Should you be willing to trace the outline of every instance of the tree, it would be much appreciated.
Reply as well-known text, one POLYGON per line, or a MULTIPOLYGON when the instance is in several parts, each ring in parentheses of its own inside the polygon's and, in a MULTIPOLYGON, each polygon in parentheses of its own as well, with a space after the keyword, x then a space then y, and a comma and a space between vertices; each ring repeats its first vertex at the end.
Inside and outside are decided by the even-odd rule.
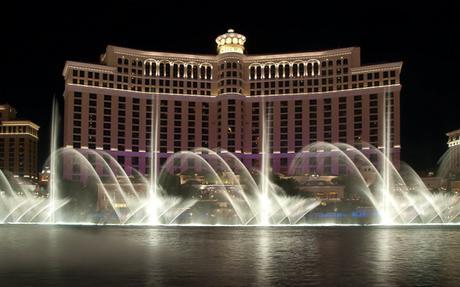
POLYGON ((298 187, 299 185, 297 181, 295 179, 291 178, 281 178, 280 176, 276 175, 272 175, 272 179, 273 183, 280 187, 282 189, 283 189, 287 196, 298 196, 300 195, 304 196, 307 194, 302 193, 298 187))
POLYGON ((159 184, 166 193, 166 194, 174 196, 180 196, 181 190, 180 177, 177 175, 172 174, 168 173, 165 173, 159 180, 159 184))
POLYGON ((58 198, 63 199, 67 199, 71 200, 64 206, 60 212, 64 217, 70 221, 86 221, 91 220, 91 217, 96 213, 98 186, 98 184, 96 180, 89 178, 85 182, 62 180, 58 183, 58 198))

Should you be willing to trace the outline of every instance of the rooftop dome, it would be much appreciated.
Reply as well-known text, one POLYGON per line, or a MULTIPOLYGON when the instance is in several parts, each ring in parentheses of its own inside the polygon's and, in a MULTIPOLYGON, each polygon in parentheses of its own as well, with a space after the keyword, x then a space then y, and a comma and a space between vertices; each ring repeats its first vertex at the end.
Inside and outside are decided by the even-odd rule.
POLYGON ((238 53, 243 54, 244 52, 244 44, 247 38, 243 35, 236 33, 233 29, 229 29, 226 33, 221 35, 216 38, 217 48, 218 54, 227 53, 238 53))

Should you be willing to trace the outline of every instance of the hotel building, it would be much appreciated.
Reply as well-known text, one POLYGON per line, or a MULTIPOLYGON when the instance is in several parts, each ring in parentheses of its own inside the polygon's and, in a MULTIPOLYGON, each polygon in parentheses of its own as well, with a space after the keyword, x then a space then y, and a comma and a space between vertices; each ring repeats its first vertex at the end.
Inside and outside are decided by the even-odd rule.
MULTIPOLYGON (((384 122, 391 123, 391 150, 393 159, 398 166, 400 149, 400 82, 401 62, 367 65, 361 65, 360 48, 356 47, 321 51, 265 55, 248 55, 245 51, 245 37, 229 29, 228 32, 216 38, 217 54, 202 55, 144 51, 108 45, 98 64, 67 61, 64 68, 65 92, 64 146, 82 149, 104 150, 116 158, 130 175, 132 167, 145 174, 149 172, 152 123, 158 123, 157 149, 160 167, 174 152, 202 147, 225 150, 233 153, 250 169, 260 166, 263 113, 267 115, 270 137, 271 166, 275 172, 285 172, 297 152, 314 141, 343 142, 358 146, 374 163, 379 159, 374 151, 359 143, 366 142, 382 149, 384 145, 384 122), (386 114, 392 121, 384 121, 386 114)), ((325 156, 321 159, 313 158, 308 162, 307 171, 328 174, 338 174, 344 167, 334 159, 325 156)), ((175 166, 183 167, 184 162, 174 162, 175 166)))
POLYGON ((460 170, 460 129, 459 129, 447 133, 448 140, 447 144, 449 148, 449 157, 450 158, 446 159, 449 163, 448 170, 452 171, 453 172, 459 172, 460 170))
POLYGON ((37 165, 38 135, 39 126, 28 120, 21 120, 16 118, 16 110, 9 105, 5 104, 6 105, 0 105, 0 169, 4 172, 9 172, 15 177, 32 179, 34 181, 38 179, 37 165))

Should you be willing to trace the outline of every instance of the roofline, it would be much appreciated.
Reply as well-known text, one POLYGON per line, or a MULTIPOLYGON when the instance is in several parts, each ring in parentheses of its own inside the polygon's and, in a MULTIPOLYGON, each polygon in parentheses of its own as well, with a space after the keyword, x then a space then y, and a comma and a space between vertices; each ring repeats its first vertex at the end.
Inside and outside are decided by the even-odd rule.
POLYGON ((381 64, 367 65, 356 67, 351 67, 351 73, 358 73, 365 72, 370 70, 374 71, 387 70, 390 68, 395 68, 401 70, 403 65, 403 62, 401 61, 397 62, 393 62, 381 64))
MULTIPOLYGON (((359 47, 346 47, 348 48, 343 48, 324 50, 320 51, 298 52, 289 53, 269 54, 254 55, 242 54, 238 54, 245 58, 245 60, 260 60, 277 58, 304 57, 322 57, 344 55, 351 54, 355 50, 359 50, 359 47)), ((187 58, 192 57, 205 60, 216 60, 216 57, 220 54, 199 54, 177 53, 166 52, 156 51, 148 51, 136 49, 128 48, 121 47, 112 45, 108 45, 106 50, 112 49, 116 53, 126 54, 130 54, 134 56, 154 56, 177 57, 182 57, 187 58)))
POLYGON ((89 70, 96 72, 114 72, 116 71, 116 67, 109 66, 105 65, 97 64, 82 62, 70 61, 66 61, 63 70, 62 75, 65 77, 66 74, 68 69, 75 66, 81 68, 83 67, 89 70))
POLYGON ((148 51, 130 48, 121 47, 112 45, 108 45, 106 49, 108 51, 109 49, 113 49, 114 53, 127 54, 134 56, 152 56, 175 57, 182 57, 187 58, 192 57, 201 59, 209 61, 210 60, 214 60, 217 55, 207 54, 194 54, 180 53, 176 53, 156 51, 148 51))
POLYGON ((2 126, 6 126, 23 125, 28 125, 36 129, 37 131, 40 127, 40 126, 29 120, 8 120, 4 121, 0 121, 0 123, 2 126))
POLYGON ((460 129, 456 129, 458 130, 451 131, 447 133, 446 132, 446 136, 451 136, 456 134, 460 134, 460 129))
POLYGON ((286 53, 272 54, 250 55, 245 55, 247 59, 252 60, 261 60, 268 59, 273 60, 273 58, 279 58, 302 57, 322 57, 320 58, 331 56, 329 57, 351 54, 355 50, 359 50, 359 47, 346 47, 348 48, 343 48, 323 50, 319 51, 297 52, 286 53))

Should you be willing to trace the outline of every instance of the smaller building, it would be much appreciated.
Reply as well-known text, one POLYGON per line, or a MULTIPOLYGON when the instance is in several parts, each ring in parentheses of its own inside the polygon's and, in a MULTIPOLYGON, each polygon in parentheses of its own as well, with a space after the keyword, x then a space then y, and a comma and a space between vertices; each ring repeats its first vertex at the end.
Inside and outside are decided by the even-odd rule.
POLYGON ((113 208, 116 208, 120 214, 128 215, 129 210, 126 201, 133 198, 147 199, 148 195, 147 190, 148 192, 149 185, 143 182, 131 182, 130 178, 122 177, 118 177, 116 183, 111 181, 101 183, 97 185, 97 199, 96 210, 99 212, 110 210, 113 208))
POLYGON ((448 157, 444 160, 448 161, 446 166, 450 172, 454 173, 455 174, 459 174, 460 172, 460 129, 457 129, 446 134, 448 137, 447 145, 449 146, 448 157))
POLYGON ((13 107, 7 104, 0 105, 0 169, 4 172, 8 172, 17 178, 20 178, 25 180, 29 179, 35 182, 38 180, 37 164, 38 148, 38 134, 39 126, 31 121, 29 120, 17 119, 16 115, 17 113, 13 107))
POLYGON ((240 176, 229 172, 223 172, 218 174, 218 178, 211 174, 205 174, 189 173, 184 173, 178 174, 180 181, 180 185, 186 184, 205 185, 209 185, 218 184, 220 180, 220 182, 225 185, 240 185, 240 176))
POLYGON ((436 191, 440 191, 444 189, 442 188, 445 188, 445 184, 444 180, 440 177, 436 176, 430 174, 429 176, 421 177, 421 179, 427 188, 429 190, 432 192, 436 191))
POLYGON ((322 176, 315 174, 311 175, 293 176, 291 178, 295 180, 298 184, 299 191, 308 195, 324 201, 340 201, 344 199, 345 186, 341 185, 336 182, 337 176, 322 176))
POLYGON ((448 141, 447 143, 449 148, 452 147, 460 145, 460 129, 459 129, 447 133, 446 135, 448 136, 448 141))

